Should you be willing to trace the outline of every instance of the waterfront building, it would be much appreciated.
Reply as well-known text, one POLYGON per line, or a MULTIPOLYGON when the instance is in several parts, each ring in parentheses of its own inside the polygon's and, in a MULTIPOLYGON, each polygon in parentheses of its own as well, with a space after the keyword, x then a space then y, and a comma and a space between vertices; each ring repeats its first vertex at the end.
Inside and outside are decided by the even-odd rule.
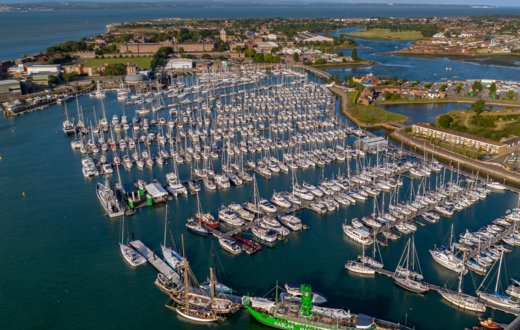
POLYGON ((15 80, 9 79, 11 80, 0 80, 0 95, 14 95, 21 94, 21 84, 19 80, 15 80))
POLYGON ((413 134, 426 138, 431 138, 438 139, 446 143, 476 150, 482 150, 490 154, 502 153, 507 151, 507 145, 501 142, 498 142, 482 138, 461 132, 457 132, 431 125, 433 124, 422 123, 412 124, 412 130, 413 134))
POLYGON ((166 65, 165 68, 167 70, 188 70, 192 68, 193 68, 193 60, 191 59, 180 58, 178 59, 170 59, 166 65))

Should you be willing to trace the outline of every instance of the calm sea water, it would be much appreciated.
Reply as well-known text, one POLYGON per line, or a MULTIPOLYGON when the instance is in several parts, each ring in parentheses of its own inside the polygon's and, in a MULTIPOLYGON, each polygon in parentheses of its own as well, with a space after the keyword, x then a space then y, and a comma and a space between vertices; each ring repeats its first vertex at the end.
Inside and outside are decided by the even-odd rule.
MULTIPOLYGON (((0 193, 2 197, 0 227, 0 278, 0 329, 21 329, 42 328, 65 329, 76 328, 133 329, 153 327, 157 329, 207 329, 183 321, 163 306, 167 299, 153 284, 156 272, 149 266, 131 270, 121 257, 117 244, 120 234, 120 220, 109 220, 95 197, 95 180, 86 180, 81 173, 81 153, 71 151, 69 138, 64 137, 60 128, 64 116, 62 106, 53 106, 46 110, 25 115, 15 119, 0 118, 0 193)), ((200 281, 208 275, 209 249, 215 245, 222 266, 220 280, 234 288, 240 294, 262 295, 271 289, 275 282, 308 283, 329 298, 329 306, 339 307, 413 325, 418 329, 459 329, 477 323, 476 315, 451 308, 435 292, 421 296, 402 291, 386 277, 360 278, 347 273, 343 267, 346 260, 358 255, 360 248, 345 238, 341 230, 342 221, 370 213, 373 207, 372 199, 321 217, 307 210, 298 214, 311 229, 297 234, 292 233, 286 242, 280 242, 273 248, 265 248, 256 255, 231 256, 222 251, 213 237, 202 238, 186 232, 184 222, 195 208, 195 200, 191 197, 170 201, 170 228, 179 246, 181 233, 185 235, 187 256, 200 281)), ((450 218, 418 230, 415 239, 426 280, 441 285, 454 286, 454 274, 434 264, 427 250, 445 241, 452 223, 457 234, 467 229, 473 230, 504 214, 505 210, 516 205, 517 195, 508 192, 494 194, 450 218)), ((158 250, 163 236, 164 206, 142 209, 127 221, 130 231, 152 248, 158 250)), ((245 202, 252 191, 248 185, 223 192, 201 192, 202 208, 215 214, 220 206, 234 201, 245 202)), ((273 192, 290 188, 290 178, 286 175, 276 175, 271 180, 257 179, 261 196, 270 197, 273 192)), ((261 329, 245 312, 240 312, 217 327, 224 329, 261 329)), ((123 172, 123 181, 156 178, 164 182, 164 173, 171 170, 170 164, 163 169, 123 172)), ((405 238, 381 250, 387 269, 395 268, 403 249, 405 238)), ((516 249, 507 259, 508 274, 520 275, 520 249, 516 249)), ((122 112, 122 107, 110 93, 106 101, 107 116, 122 112)), ((92 107, 100 108, 99 102, 83 96, 80 100, 88 118, 93 118, 92 107)), ((315 183, 323 172, 318 169, 298 173, 298 179, 315 183)), ((465 278, 465 289, 471 293, 482 278, 471 275, 465 278)), ((346 164, 325 167, 325 176, 346 170, 346 164)), ((486 314, 506 323, 511 317, 490 310, 486 314)), ((408 196, 411 186, 406 178, 403 196, 408 196)), ((187 168, 181 165, 181 175, 185 177, 187 168)))
MULTIPOLYGON (((507 65, 497 63, 483 59, 471 59, 439 57, 414 57, 391 54, 386 53, 406 48, 411 45, 411 41, 377 40, 370 40, 354 38, 359 45, 357 54, 360 58, 375 62, 375 64, 367 67, 337 68, 327 69, 331 74, 337 75, 342 79, 349 75, 360 76, 370 73, 381 76, 405 78, 412 81, 440 81, 448 79, 462 80, 469 79, 517 80, 520 75, 520 66, 511 63, 507 65)), ((356 28, 339 29, 335 34, 347 33, 358 30, 356 28)), ((342 52, 347 55, 351 54, 351 49, 346 49, 342 52)))

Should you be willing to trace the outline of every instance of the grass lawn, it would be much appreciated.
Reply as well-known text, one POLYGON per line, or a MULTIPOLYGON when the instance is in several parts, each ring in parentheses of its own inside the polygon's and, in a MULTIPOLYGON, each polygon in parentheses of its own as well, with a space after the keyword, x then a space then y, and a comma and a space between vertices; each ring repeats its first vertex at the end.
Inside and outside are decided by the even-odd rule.
POLYGON ((499 141, 503 138, 515 136, 520 136, 520 110, 516 109, 504 109, 502 110, 488 110, 481 113, 478 122, 475 113, 471 110, 459 110, 451 111, 447 113, 452 119, 450 129, 461 131, 463 127, 465 133, 492 140, 499 141))
POLYGON ((383 39, 400 40, 415 40, 424 38, 421 32, 413 30, 409 31, 392 31, 389 29, 382 29, 377 28, 373 29, 369 29, 364 31, 354 32, 346 35, 353 37, 366 38, 383 39))
POLYGON ((105 58, 91 59, 80 62, 88 67, 95 67, 100 66, 107 63, 110 64, 114 64, 121 63, 125 64, 129 63, 137 65, 141 69, 149 69, 152 57, 126 57, 122 58, 105 58))
POLYGON ((358 105, 354 106, 349 106, 348 112, 357 120, 361 123, 368 125, 373 125, 382 124, 390 122, 397 123, 405 122, 408 118, 406 116, 386 111, 374 105, 358 105))

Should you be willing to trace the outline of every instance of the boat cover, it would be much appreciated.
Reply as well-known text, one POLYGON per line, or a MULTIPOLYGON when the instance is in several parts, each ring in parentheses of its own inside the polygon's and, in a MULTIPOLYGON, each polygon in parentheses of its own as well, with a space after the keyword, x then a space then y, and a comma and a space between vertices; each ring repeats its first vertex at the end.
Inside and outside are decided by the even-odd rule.
POLYGON ((313 306, 313 311, 314 313, 338 319, 351 318, 352 315, 351 315, 349 311, 346 311, 342 309, 338 309, 330 308, 323 307, 313 306))
POLYGON ((160 184, 156 183, 151 183, 147 185, 146 184, 145 188, 148 193, 155 199, 156 198, 161 198, 169 195, 168 194, 166 191, 160 184))

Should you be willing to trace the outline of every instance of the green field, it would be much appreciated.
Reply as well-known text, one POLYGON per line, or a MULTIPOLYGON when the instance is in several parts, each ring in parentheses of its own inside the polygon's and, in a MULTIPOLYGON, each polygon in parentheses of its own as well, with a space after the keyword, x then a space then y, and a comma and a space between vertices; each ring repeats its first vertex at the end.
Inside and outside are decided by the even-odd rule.
POLYGON ((409 31, 392 31, 388 29, 382 29, 376 28, 374 29, 370 29, 363 31, 355 32, 347 34, 349 36, 354 37, 376 39, 381 39, 402 40, 413 40, 422 39, 423 35, 418 31, 413 30, 409 31))
POLYGON ((105 58, 91 59, 80 62, 88 67, 96 67, 100 66, 104 64, 114 64, 121 63, 125 64, 129 63, 137 65, 141 69, 149 69, 152 57, 126 57, 122 58, 105 58))
POLYGON ((386 111, 374 105, 364 106, 366 105, 358 105, 354 106, 350 106, 348 111, 352 117, 362 124, 369 125, 376 125, 388 123, 401 123, 407 121, 408 119, 406 116, 386 111))

